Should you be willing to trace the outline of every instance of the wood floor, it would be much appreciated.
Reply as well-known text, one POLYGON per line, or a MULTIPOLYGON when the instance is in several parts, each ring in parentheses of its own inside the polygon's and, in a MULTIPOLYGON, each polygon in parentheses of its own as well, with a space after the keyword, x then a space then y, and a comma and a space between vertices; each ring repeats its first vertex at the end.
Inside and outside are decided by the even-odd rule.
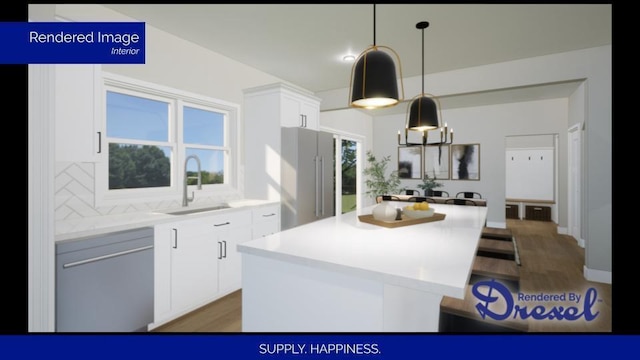
MULTIPOLYGON (((520 272, 520 292, 526 294, 575 293, 583 296, 587 290, 592 287, 596 289, 598 302, 594 305, 594 311, 600 311, 593 321, 587 322, 583 320, 570 321, 538 320, 528 320, 529 332, 612 332, 611 303, 612 294, 611 285, 586 281, 583 276, 584 256, 584 249, 579 247, 573 237, 557 234, 556 224, 549 222, 507 219, 507 228, 511 229, 516 239, 521 263, 520 272)), ((152 331, 156 332, 241 332, 241 289, 152 331)), ((554 303, 544 303, 550 308, 554 303)), ((569 306, 566 302, 558 305, 569 306)))

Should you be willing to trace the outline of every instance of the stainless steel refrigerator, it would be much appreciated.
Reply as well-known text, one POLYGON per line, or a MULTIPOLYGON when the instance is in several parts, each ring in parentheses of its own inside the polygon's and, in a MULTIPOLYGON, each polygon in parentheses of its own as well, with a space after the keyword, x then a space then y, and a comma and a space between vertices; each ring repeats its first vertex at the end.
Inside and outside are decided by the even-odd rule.
POLYGON ((281 202, 282 210, 281 229, 284 230, 335 215, 334 196, 334 136, 330 133, 302 128, 289 128, 283 127, 281 135, 281 202))

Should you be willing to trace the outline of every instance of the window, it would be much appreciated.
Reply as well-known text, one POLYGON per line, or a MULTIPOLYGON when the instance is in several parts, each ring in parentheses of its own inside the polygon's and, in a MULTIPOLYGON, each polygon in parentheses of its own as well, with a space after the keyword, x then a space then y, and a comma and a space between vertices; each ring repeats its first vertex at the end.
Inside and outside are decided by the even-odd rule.
MULTIPOLYGON (((185 152, 186 156, 196 155, 201 160, 201 180, 202 184, 224 184, 225 157, 227 151, 224 145, 225 143, 225 115, 221 113, 205 109, 187 106, 183 106, 183 140, 185 147, 185 152)), ((187 170, 190 178, 194 177, 197 170, 195 163, 189 163, 187 170)), ((190 179, 189 184, 195 184, 196 179, 190 179)))
POLYGON ((110 90, 106 90, 106 136, 108 143, 108 190, 148 188, 153 187, 169 187, 171 176, 171 160, 175 145, 170 142, 169 135, 171 103, 168 99, 162 100, 147 98, 110 90))
POLYGON ((104 74, 104 121, 106 153, 96 169, 96 199, 99 204, 120 204, 143 201, 172 200, 181 200, 184 181, 190 186, 196 184, 199 164, 203 190, 196 192, 202 196, 209 196, 238 190, 237 163, 237 138, 238 133, 237 106, 218 100, 156 85, 128 79, 110 74, 104 74), (185 159, 195 155, 199 161, 188 161, 185 168, 185 159))

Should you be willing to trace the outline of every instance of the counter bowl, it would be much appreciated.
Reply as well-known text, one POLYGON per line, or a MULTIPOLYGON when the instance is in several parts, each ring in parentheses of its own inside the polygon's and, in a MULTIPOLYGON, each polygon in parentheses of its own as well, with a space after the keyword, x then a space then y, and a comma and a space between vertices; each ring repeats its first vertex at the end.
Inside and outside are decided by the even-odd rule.
POLYGON ((430 207, 428 210, 411 210, 403 209, 403 213, 407 216, 411 218, 424 218, 433 216, 435 209, 430 207))

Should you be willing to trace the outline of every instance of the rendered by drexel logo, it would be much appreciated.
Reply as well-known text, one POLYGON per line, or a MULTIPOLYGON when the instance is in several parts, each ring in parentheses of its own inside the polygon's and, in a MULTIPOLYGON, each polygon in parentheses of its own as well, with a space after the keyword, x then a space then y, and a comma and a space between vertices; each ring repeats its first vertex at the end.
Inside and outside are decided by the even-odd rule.
POLYGON ((556 305, 549 307, 542 305, 537 305, 530 308, 517 304, 512 294, 506 286, 494 279, 486 281, 479 281, 472 286, 472 293, 479 301, 475 306, 482 319, 488 317, 495 320, 518 319, 526 319, 530 317, 537 320, 562 320, 573 321, 583 318, 587 321, 592 321, 598 316, 599 311, 594 312, 593 308, 597 301, 597 292, 596 288, 590 288, 582 295, 577 293, 547 294, 528 294, 518 293, 517 296, 519 301, 568 301, 578 306, 560 306, 556 305))

